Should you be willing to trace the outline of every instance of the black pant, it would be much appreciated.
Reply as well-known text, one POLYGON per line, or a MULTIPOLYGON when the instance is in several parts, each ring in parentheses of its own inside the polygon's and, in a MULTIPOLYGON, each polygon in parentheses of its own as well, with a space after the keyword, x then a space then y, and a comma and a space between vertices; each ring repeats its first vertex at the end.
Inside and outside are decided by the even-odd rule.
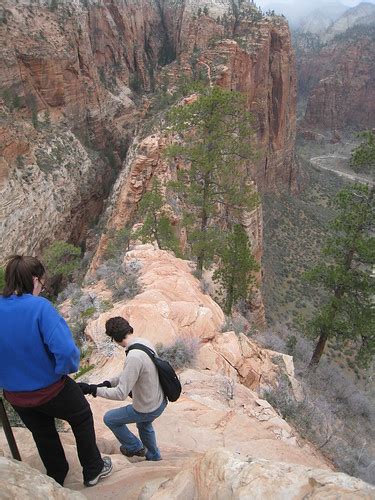
POLYGON ((69 467, 55 424, 55 418, 65 420, 70 424, 76 440, 78 456, 83 470, 84 481, 89 481, 98 475, 103 467, 103 461, 97 447, 92 413, 90 406, 79 387, 71 378, 67 377, 64 388, 53 398, 46 403, 36 407, 29 408, 14 406, 15 411, 17 412, 27 428, 31 431, 48 476, 52 477, 57 482, 62 485, 67 474, 69 467))

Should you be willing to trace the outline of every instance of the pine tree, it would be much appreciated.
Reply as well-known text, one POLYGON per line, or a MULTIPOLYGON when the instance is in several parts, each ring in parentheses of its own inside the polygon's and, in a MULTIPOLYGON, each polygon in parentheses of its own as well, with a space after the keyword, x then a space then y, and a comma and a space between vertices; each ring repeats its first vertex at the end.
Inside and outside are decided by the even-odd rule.
POLYGON ((59 2, 58 0, 51 0, 49 7, 49 10, 52 12, 56 10, 58 8, 59 2))
POLYGON ((162 195, 160 182, 155 178, 152 184, 152 189, 144 194, 138 208, 138 218, 142 223, 142 227, 134 232, 133 238, 140 239, 143 243, 156 241, 159 249, 168 249, 174 251, 175 255, 180 255, 179 249, 178 240, 174 232, 170 221, 163 211, 165 201, 162 195))
POLYGON ((129 250, 130 243, 131 237, 131 229, 128 227, 124 227, 114 231, 110 231, 108 235, 108 244, 105 253, 105 259, 122 259, 125 252, 129 250))
POLYGON ((359 134, 358 136, 364 139, 360 145, 352 152, 351 161, 351 166, 357 171, 366 171, 370 172, 374 170, 375 164, 375 135, 374 131, 365 131, 359 134))
POLYGON ((317 366, 323 353, 327 340, 331 338, 359 340, 360 344, 357 355, 358 361, 366 365, 375 353, 375 325, 373 300, 375 292, 375 281, 371 273, 375 260, 374 215, 374 188, 370 190, 368 186, 356 184, 344 188, 338 194, 334 202, 338 214, 331 225, 332 233, 324 250, 325 259, 307 274, 310 281, 324 287, 328 293, 328 298, 326 302, 321 308, 316 317, 307 323, 308 331, 318 339, 309 367, 313 369, 317 366))
POLYGON ((170 146, 167 153, 170 157, 183 159, 187 167, 178 171, 178 181, 173 184, 185 207, 185 218, 192 255, 197 258, 197 271, 202 272, 203 267, 210 264, 214 255, 217 242, 223 239, 217 224, 219 218, 224 220, 224 226, 230 227, 232 223, 240 220, 244 211, 253 209, 259 201, 250 181, 249 163, 255 156, 251 141, 252 133, 252 117, 246 110, 246 98, 242 94, 217 87, 202 89, 200 95, 193 103, 183 106, 177 105, 169 114, 169 121, 173 130, 180 135, 181 143, 170 146))
POLYGON ((43 256, 43 260, 47 268, 48 274, 48 289, 54 297, 59 293, 64 285, 72 278, 74 273, 79 267, 81 259, 81 249, 69 243, 58 240, 45 249, 43 256))
POLYGON ((253 272, 258 270, 259 267, 252 254, 247 234, 243 227, 239 224, 235 224, 227 236, 220 255, 220 261, 218 267, 213 276, 213 280, 220 284, 225 294, 225 299, 224 310, 225 314, 230 315, 234 304, 241 299, 248 299, 250 287, 255 282, 253 272))
POLYGON ((36 109, 33 109, 32 112, 32 123, 35 129, 38 129, 39 127, 39 122, 38 115, 36 109))

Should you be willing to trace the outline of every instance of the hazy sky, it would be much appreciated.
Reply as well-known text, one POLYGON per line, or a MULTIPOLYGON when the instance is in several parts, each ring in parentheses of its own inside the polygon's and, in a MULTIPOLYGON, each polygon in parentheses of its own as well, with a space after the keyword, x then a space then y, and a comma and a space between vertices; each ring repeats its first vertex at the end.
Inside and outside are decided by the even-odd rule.
MULTIPOLYGON (((262 7, 267 7, 268 4, 273 3, 297 4, 303 4, 312 9, 318 4, 333 3, 333 0, 322 0, 317 2, 316 0, 256 0, 255 3, 262 7)), ((341 0, 340 4, 341 3, 348 6, 353 6, 357 5, 362 2, 358 0, 341 0)), ((374 3, 375 5, 375 0, 363 0, 369 3, 374 3)))
MULTIPOLYGON (((348 8, 353 7, 361 3, 361 0, 256 0, 254 2, 264 10, 269 8, 274 9, 277 13, 281 13, 285 14, 291 24, 297 24, 306 16, 318 8, 324 12, 325 5, 330 15, 334 18, 342 13, 339 6, 345 6, 348 8)), ((375 4, 375 0, 362 0, 364 2, 375 4)))

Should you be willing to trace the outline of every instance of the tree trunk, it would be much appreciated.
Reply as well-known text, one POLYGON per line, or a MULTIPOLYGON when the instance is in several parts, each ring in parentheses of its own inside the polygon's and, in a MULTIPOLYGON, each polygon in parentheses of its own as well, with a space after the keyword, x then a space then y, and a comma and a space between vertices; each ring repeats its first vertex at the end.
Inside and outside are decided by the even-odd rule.
POLYGON ((314 371, 316 368, 324 351, 325 346, 328 338, 328 333, 326 332, 322 332, 320 336, 317 344, 308 367, 308 369, 314 371))
POLYGON ((158 222, 157 217, 154 211, 153 215, 154 223, 154 237, 157 243, 159 249, 163 249, 162 248, 158 232, 158 222))
MULTIPOLYGON (((318 342, 316 346, 308 367, 308 371, 314 371, 318 364, 324 351, 325 346, 329 335, 326 330, 321 333, 318 342)), ((348 271, 351 267, 354 255, 354 249, 349 249, 345 257, 345 269, 348 271)), ((334 291, 335 298, 339 300, 343 297, 344 293, 344 289, 340 286, 334 291)), ((337 313, 337 306, 333 305, 331 310, 330 319, 332 323, 337 313)))
POLYGON ((225 306, 225 314, 229 316, 231 313, 233 305, 233 294, 234 296, 233 284, 231 284, 228 288, 226 297, 225 306))
MULTIPOLYGON (((209 173, 205 174, 204 182, 203 201, 202 205, 201 220, 201 230, 203 235, 207 228, 208 220, 208 214, 207 208, 209 200, 209 193, 210 179, 209 173)), ((205 249, 202 249, 197 257, 197 271, 201 274, 203 270, 203 266, 205 257, 205 249)))

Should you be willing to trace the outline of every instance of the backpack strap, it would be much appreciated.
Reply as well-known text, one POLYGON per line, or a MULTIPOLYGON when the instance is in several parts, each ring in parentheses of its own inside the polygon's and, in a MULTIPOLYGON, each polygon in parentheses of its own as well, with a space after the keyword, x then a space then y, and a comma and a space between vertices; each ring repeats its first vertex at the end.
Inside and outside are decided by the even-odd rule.
POLYGON ((131 345, 126 349, 126 356, 131 350, 135 349, 140 350, 146 353, 151 359, 153 361, 155 360, 156 354, 151 348, 149 348, 143 344, 139 343, 135 343, 131 345))

